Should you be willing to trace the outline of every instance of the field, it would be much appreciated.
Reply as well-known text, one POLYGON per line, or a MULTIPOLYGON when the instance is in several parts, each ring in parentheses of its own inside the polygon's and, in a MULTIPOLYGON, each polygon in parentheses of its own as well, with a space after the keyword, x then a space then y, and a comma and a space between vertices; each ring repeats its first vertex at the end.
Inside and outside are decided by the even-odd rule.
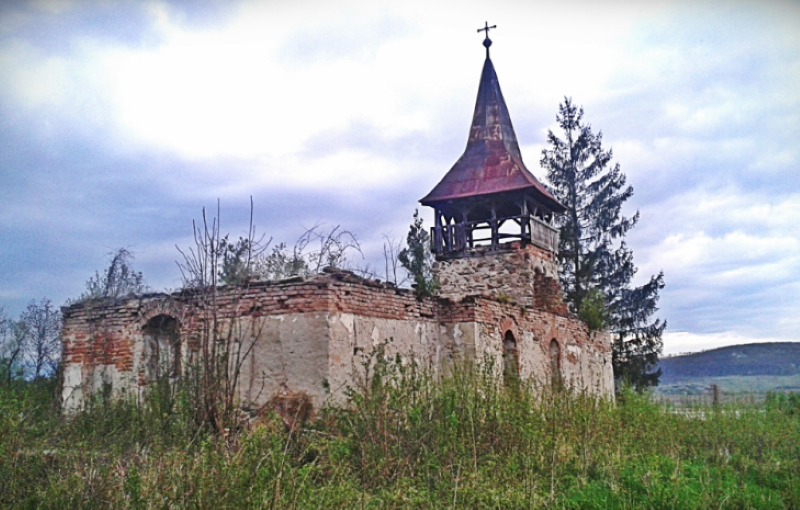
POLYGON ((290 430, 279 417, 267 413, 242 430, 215 435, 193 421, 185 388, 159 385, 142 403, 97 399, 72 418, 63 418, 53 404, 54 382, 20 382, 0 386, 0 508, 324 508, 683 508, 800 508, 800 399, 795 395, 775 395, 763 402, 701 408, 702 413, 683 413, 643 396, 624 391, 615 403, 559 391, 537 392, 521 386, 498 387, 485 372, 461 370, 436 383, 417 370, 388 363, 380 367, 372 381, 354 390, 349 410, 328 409, 290 430))
POLYGON ((691 378, 678 383, 660 385, 654 390, 654 395, 657 400, 670 402, 682 406, 702 404, 712 404, 712 399, 711 385, 717 385, 719 389, 720 401, 724 403, 756 403, 763 402, 770 394, 781 393, 800 392, 800 375, 766 376, 728 376, 691 378))
POLYGON ((655 390, 656 399, 685 407, 712 402, 711 385, 717 385, 720 401, 724 403, 749 403, 762 402, 770 393, 800 392, 800 342, 782 342, 728 346, 707 351, 663 358, 660 362, 662 373, 659 386, 655 390))

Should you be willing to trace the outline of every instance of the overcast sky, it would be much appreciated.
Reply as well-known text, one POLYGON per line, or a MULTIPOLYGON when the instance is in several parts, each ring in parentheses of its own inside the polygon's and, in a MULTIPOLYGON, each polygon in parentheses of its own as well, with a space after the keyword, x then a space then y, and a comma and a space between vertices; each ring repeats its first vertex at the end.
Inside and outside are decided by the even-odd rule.
POLYGON ((153 289, 176 288, 180 285, 176 246, 189 246, 193 219, 220 200, 223 230, 237 237, 246 232, 250 196, 254 197, 257 230, 289 244, 316 222, 346 227, 359 237, 368 264, 381 265, 383 234, 403 239, 417 204, 457 160, 465 146, 484 54, 478 29, 486 21, 499 27, 491 33, 493 59, 528 169, 544 180, 539 161, 560 102, 566 95, 585 108, 585 118, 604 139, 635 191, 626 211, 641 211, 640 224, 628 235, 641 282, 663 269, 666 282, 658 315, 669 322, 664 352, 673 353, 753 341, 800 340, 800 2, 558 2, 548 1, 438 2, 320 1, 166 2, 64 1, 0 2, 0 305, 14 318, 30 300, 46 297, 58 304, 81 293, 86 280, 109 263, 108 252, 128 246, 153 289))

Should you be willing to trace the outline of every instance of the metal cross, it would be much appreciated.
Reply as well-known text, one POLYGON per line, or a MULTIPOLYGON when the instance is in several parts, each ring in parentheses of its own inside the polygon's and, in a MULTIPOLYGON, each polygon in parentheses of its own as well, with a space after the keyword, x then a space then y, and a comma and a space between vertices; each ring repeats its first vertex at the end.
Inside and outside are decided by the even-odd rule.
POLYGON ((490 29, 496 29, 498 25, 489 26, 487 21, 485 23, 485 27, 477 30, 478 34, 479 33, 484 30, 485 34, 485 38, 482 44, 485 46, 487 59, 489 58, 489 48, 493 42, 489 39, 488 34, 490 29))
POLYGON ((478 34, 479 33, 482 31, 486 32, 486 36, 488 39, 488 33, 490 29, 495 29, 498 27, 495 25, 491 26, 488 26, 488 22, 485 22, 485 27, 477 30, 478 34))

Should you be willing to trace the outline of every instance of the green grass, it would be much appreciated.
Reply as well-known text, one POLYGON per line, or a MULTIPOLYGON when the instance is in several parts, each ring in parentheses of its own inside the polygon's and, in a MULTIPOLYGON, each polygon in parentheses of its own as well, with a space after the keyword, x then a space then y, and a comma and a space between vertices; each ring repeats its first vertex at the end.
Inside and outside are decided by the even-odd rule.
POLYGON ((354 390, 349 410, 326 409, 313 420, 288 433, 279 418, 268 415, 252 428, 220 437, 194 425, 191 410, 181 391, 162 387, 144 402, 96 400, 71 419, 63 418, 52 404, 52 383, 22 383, 0 387, 0 508, 308 508, 679 508, 800 508, 800 400, 780 395, 759 406, 707 408, 701 420, 678 413, 628 391, 615 403, 564 393, 536 392, 524 387, 497 387, 485 371, 459 370, 437 383, 413 368, 386 363, 376 368, 376 378, 354 390))

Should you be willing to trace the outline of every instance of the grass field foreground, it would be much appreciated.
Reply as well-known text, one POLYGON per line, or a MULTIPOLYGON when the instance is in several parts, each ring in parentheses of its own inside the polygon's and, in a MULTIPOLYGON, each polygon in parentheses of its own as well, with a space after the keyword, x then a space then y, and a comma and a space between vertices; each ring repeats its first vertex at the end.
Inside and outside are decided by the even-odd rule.
POLYGON ((597 401, 589 396, 497 385, 487 370, 462 370, 435 382, 416 368, 390 362, 378 364, 369 383, 354 390, 350 409, 325 409, 314 418, 289 432, 279 417, 267 413, 246 429, 216 437, 194 423, 188 389, 159 384, 142 403, 98 398, 73 417, 62 417, 53 403, 54 381, 22 382, 0 386, 0 508, 468 508, 738 508, 800 508, 800 397, 779 394, 762 405, 708 407, 689 414, 654 403, 646 396, 625 392, 615 402, 597 401))

